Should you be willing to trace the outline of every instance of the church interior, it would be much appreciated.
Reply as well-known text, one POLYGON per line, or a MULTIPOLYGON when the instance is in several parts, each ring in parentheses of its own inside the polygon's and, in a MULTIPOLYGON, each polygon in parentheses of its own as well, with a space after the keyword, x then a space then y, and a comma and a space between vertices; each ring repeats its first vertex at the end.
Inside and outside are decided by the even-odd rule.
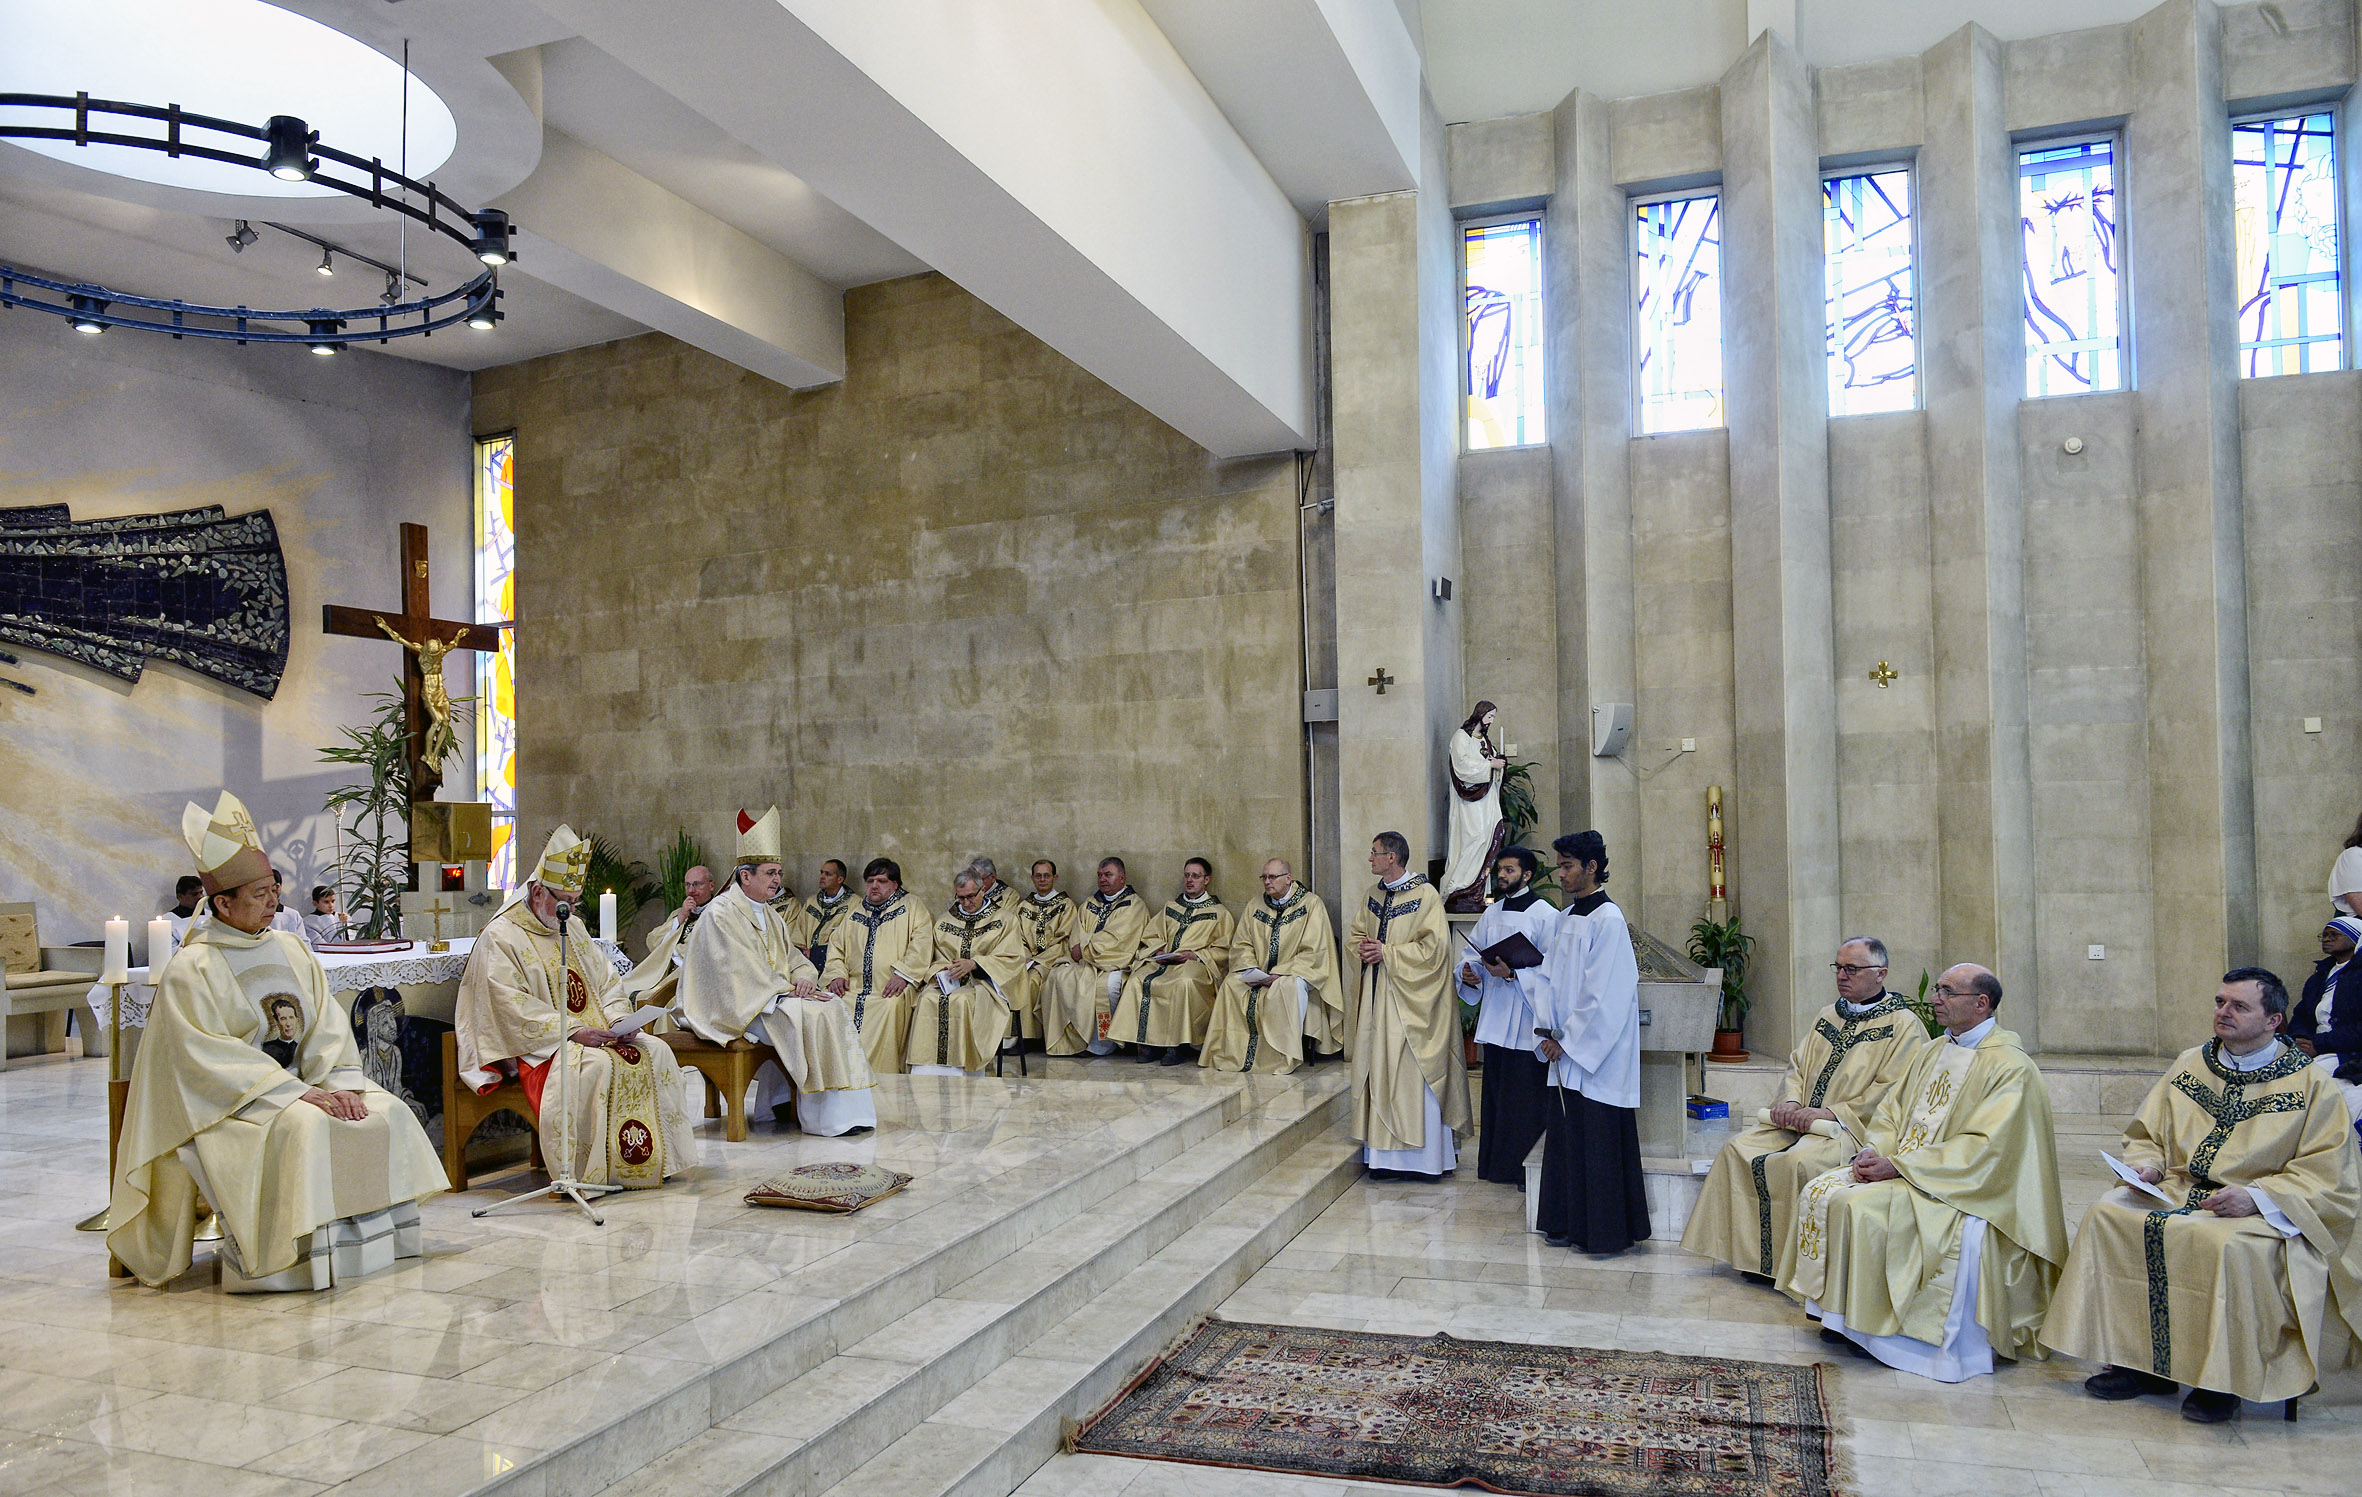
POLYGON ((0 1491, 364 1497, 1373 1497, 1422 1485, 1592 1497, 2349 1492, 2362 1450, 2362 998, 2338 987, 2362 940, 2362 403, 2345 214, 2362 199, 2362 0, 324 0, 0 0, 0 1152, 0 1491))

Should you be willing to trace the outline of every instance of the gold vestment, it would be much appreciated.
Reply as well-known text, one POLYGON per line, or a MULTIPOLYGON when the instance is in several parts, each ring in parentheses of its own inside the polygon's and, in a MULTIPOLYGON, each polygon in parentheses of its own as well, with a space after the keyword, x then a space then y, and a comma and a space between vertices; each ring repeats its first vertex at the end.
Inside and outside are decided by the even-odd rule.
POLYGON ((1215 996, 1199 1064, 1219 1070, 1288 1074, 1303 1064, 1308 1034, 1320 1053, 1337 1054, 1346 1033, 1344 992, 1335 934, 1324 900, 1297 883, 1278 904, 1259 896, 1237 920, 1224 980, 1215 996), (1257 968, 1280 980, 1262 987, 1249 989, 1239 974, 1257 968), (1300 978, 1307 988, 1300 1018, 1296 983, 1300 978))
POLYGON ((1150 907, 1128 886, 1111 897, 1095 894, 1078 910, 1068 943, 1082 947, 1082 960, 1074 961, 1068 948, 1058 950, 1039 989, 1040 1020, 1046 1053, 1056 1055, 1078 1054, 1094 1041, 1112 1038, 1109 1025, 1122 980, 1142 953, 1152 917, 1150 907), (1110 976, 1115 979, 1116 992, 1110 993, 1110 976))
POLYGON ((1008 990, 1019 1032, 1036 1039, 1042 1034, 1038 996, 1050 967, 1063 958, 1073 934, 1077 913, 1076 903, 1062 890, 1052 890, 1047 899, 1031 894, 1012 900, 1010 906, 1026 959, 1016 980, 1008 990))
POLYGON ((1202 1044, 1213 999, 1226 970, 1233 933, 1233 915, 1210 893, 1195 903, 1178 896, 1154 918, 1145 937, 1142 957, 1127 976, 1119 1002, 1111 1013, 1108 1036, 1119 1041, 1158 1047, 1202 1044), (1151 954, 1195 951, 1196 960, 1161 964, 1147 959, 1151 954))
POLYGON ((1353 1012, 1356 1038, 1352 1048, 1353 1136, 1375 1151, 1400 1151, 1426 1148, 1424 1092, 1434 1092, 1444 1125, 1458 1136, 1471 1124, 1467 1071, 1457 1005, 1449 990, 1451 942, 1440 893, 1423 876, 1413 875, 1409 882, 1390 891, 1383 883, 1371 885, 1346 934, 1343 958, 1357 974, 1359 993, 1353 1012), (1357 946, 1364 938, 1378 940, 1385 950, 1379 964, 1363 965, 1357 946))
POLYGON ((982 901, 973 915, 954 905, 938 918, 933 928, 933 957, 926 980, 916 987, 907 1060, 910 1065, 952 1066, 965 1071, 982 1071, 991 1061, 1010 1031, 1011 1007, 1007 994, 1024 966, 1023 944, 1004 902, 982 901), (954 963, 963 959, 976 961, 976 969, 945 993, 942 985, 954 963))
POLYGON ((901 1074, 906 1068, 905 1056, 915 995, 911 990, 933 966, 933 930, 908 892, 898 890, 890 899, 873 908, 865 898, 855 902, 835 929, 822 978, 824 986, 842 979, 848 986, 838 1002, 850 1004, 852 1020, 874 1075, 901 1074), (889 996, 884 990, 895 977, 902 981, 902 990, 889 996))

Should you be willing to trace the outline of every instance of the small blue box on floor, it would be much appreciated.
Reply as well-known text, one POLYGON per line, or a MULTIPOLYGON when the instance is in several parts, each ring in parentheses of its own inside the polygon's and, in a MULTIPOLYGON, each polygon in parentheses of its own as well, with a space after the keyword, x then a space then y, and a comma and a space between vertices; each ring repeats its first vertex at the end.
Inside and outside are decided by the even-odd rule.
POLYGON ((1725 1101, 1698 1094, 1690 1094, 1687 1098, 1687 1115, 1692 1120, 1701 1121, 1730 1118, 1729 1104, 1725 1101))

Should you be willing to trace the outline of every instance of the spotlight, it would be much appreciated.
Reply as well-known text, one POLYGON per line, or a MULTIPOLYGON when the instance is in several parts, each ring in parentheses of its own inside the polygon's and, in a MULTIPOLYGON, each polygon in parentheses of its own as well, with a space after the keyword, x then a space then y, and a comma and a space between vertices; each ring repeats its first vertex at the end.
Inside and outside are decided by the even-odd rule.
MULTIPOLYGON (((339 319, 310 319, 307 324, 310 332, 315 340, 329 340, 340 331, 343 325, 339 319)), ((333 341, 313 341, 306 345, 313 354, 321 356, 332 356, 341 351, 341 345, 333 341)))
POLYGON ((69 295, 69 303, 73 310, 69 323, 75 331, 87 335, 97 335, 105 332, 107 324, 100 318, 109 304, 103 300, 84 295, 69 295))
POLYGON ((324 247, 322 258, 316 269, 317 273, 324 277, 333 277, 336 273, 333 264, 333 251, 324 247))
POLYGON ((401 287, 398 275, 388 271, 384 289, 379 298, 382 303, 389 306, 396 304, 401 300, 401 287))
POLYGON ((232 233, 225 238, 234 253, 241 253, 245 247, 258 241, 259 235, 245 219, 235 220, 232 233))
POLYGON ((509 246, 509 220, 505 211, 488 209, 475 214, 472 220, 478 235, 471 244, 471 249, 482 262, 490 266, 499 267, 509 263, 512 257, 509 246))
POLYGON ((299 117, 275 115, 268 120, 265 129, 266 146, 261 162, 262 168, 282 181, 307 181, 318 168, 318 161, 310 155, 309 149, 316 137, 299 117))
POLYGON ((480 331, 492 331, 505 315, 487 303, 468 314, 467 325, 472 329, 480 331))

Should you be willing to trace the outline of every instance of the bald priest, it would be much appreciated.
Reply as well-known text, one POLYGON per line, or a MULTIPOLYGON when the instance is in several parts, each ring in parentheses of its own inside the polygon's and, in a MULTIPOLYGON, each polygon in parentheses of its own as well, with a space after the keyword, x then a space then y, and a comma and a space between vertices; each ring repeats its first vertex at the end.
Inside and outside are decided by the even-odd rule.
POLYGON ((348 1017, 331 997, 321 964, 301 939, 273 929, 275 885, 252 819, 236 797, 224 791, 212 813, 193 803, 184 810, 183 833, 201 875, 211 919, 198 924, 159 976, 151 1015, 133 1065, 113 1180, 108 1248, 142 1283, 159 1286, 189 1268, 198 1194, 202 1190, 224 1225, 223 1281, 232 1290, 326 1289, 340 1262, 419 1253, 417 1199, 446 1188, 440 1161, 408 1107, 365 1079, 348 1017), (264 1048, 267 1040, 295 1040, 284 1063, 264 1048))
POLYGON ((2183 1054, 2151 1091, 2123 1138, 2123 1162, 2150 1190, 2124 1185, 2102 1196, 2086 1213, 2040 1336, 2045 1346, 2107 1365, 2084 1384, 2092 1396, 2111 1402, 2190 1389, 2181 1411, 2192 1422, 2221 1423, 2238 1415, 2241 1400, 2274 1401, 2303 1395, 2322 1378, 2351 1364, 2362 1329, 2362 1247, 2355 1230, 2362 1203, 2362 1166, 2340 1087, 2281 1036, 2289 996, 2275 973, 2246 966, 2226 973, 2215 996, 2214 1039, 2183 1054))
POLYGON ((561 954, 560 905, 577 906, 588 869, 591 845, 563 824, 553 831, 529 880, 479 934, 461 976, 454 1021, 462 1082, 481 1091, 498 1086, 504 1074, 515 1074, 534 1109, 545 1160, 580 1182, 623 1189, 653 1188, 697 1161, 682 1074, 667 1045, 643 1034, 617 1035, 608 1027, 631 1012, 619 991, 619 978, 581 920, 573 919, 561 954))
POLYGON ((782 883, 780 814, 774 805, 759 820, 738 812, 735 864, 730 885, 707 904, 683 958, 678 995, 687 1026, 709 1042, 726 1046, 743 1038, 771 1045, 795 1084, 798 1125, 807 1134, 834 1136, 875 1127, 874 1077, 849 1005, 820 988, 818 973, 794 939, 788 917, 771 904, 782 883))

